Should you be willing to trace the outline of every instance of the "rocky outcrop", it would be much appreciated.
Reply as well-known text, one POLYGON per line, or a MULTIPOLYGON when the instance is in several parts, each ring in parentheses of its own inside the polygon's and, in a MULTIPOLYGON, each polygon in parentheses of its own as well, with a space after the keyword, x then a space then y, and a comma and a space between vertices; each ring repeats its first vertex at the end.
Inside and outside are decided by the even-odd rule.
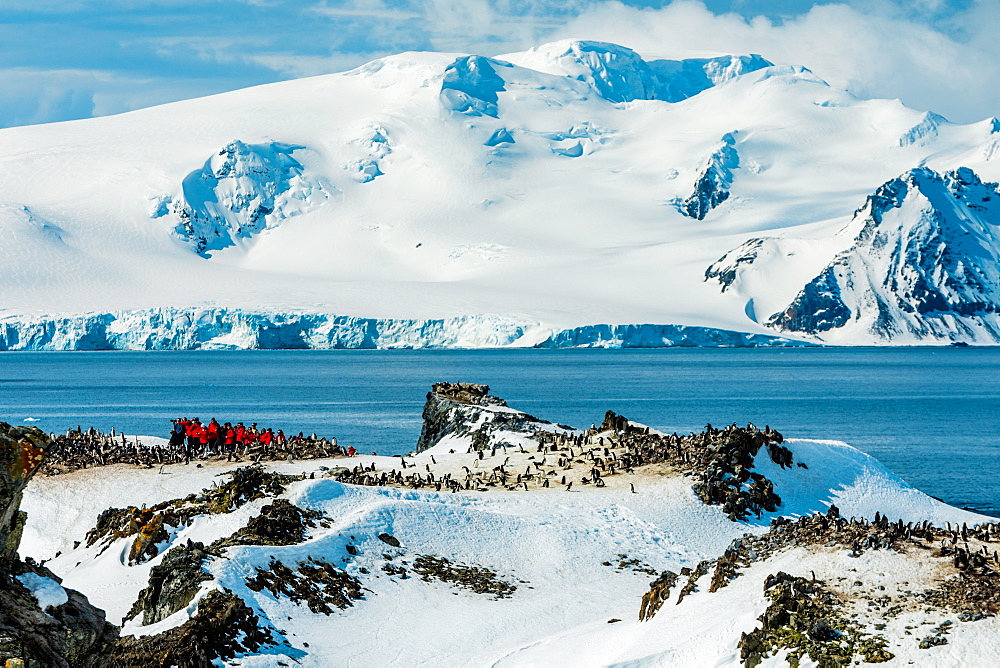
POLYGON ((766 324, 779 330, 819 335, 856 324, 884 341, 936 339, 966 341, 1000 342, 1000 194, 996 184, 985 183, 967 167, 940 175, 929 168, 918 168, 881 186, 854 217, 862 224, 851 248, 841 253, 805 286, 786 309, 773 315, 766 324))
POLYGON ((707 268, 705 274, 705 281, 714 279, 722 286, 720 291, 725 292, 736 283, 742 271, 752 269, 753 265, 761 258, 761 252, 767 240, 762 238, 751 238, 735 249, 730 251, 707 268))
POLYGON ((732 133, 727 133, 709 157, 701 171, 694 187, 692 194, 676 203, 678 211, 684 215, 697 220, 703 220, 711 210, 717 207, 729 198, 734 176, 733 171, 740 166, 739 155, 736 148, 736 140, 732 133))
POLYGON ((434 555, 418 555, 413 562, 413 571, 426 582, 435 580, 447 583, 457 588, 468 590, 478 594, 491 596, 495 600, 512 597, 518 587, 498 577, 496 572, 481 566, 473 566, 453 562, 446 558, 434 555))
POLYGON ((721 506, 724 513, 733 521, 742 521, 753 515, 760 517, 762 513, 774 513, 781 504, 781 498, 775 491, 772 481, 753 469, 759 452, 766 447, 770 459, 782 468, 790 467, 794 464, 792 452, 782 444, 784 436, 768 427, 761 430, 753 425, 739 427, 734 424, 718 430, 708 424, 703 432, 684 436, 659 434, 646 427, 638 427, 622 416, 608 410, 598 432, 613 432, 614 440, 626 451, 618 457, 619 468, 628 472, 639 466, 666 463, 695 478, 692 490, 704 504, 721 506))
POLYGON ((218 552, 212 552, 206 549, 203 543, 188 540, 186 544, 176 546, 168 551, 161 562, 150 570, 148 586, 140 592, 125 620, 135 619, 141 612, 143 626, 159 622, 189 605, 205 581, 213 578, 202 566, 213 556, 218 556, 218 552))
POLYGON ((19 509, 22 498, 23 491, 31 477, 40 466, 50 443, 49 437, 36 428, 14 427, 0 421, 0 567, 6 567, 17 560, 17 551, 23 530, 26 515, 19 509))
POLYGON ((250 519, 247 525, 228 537, 212 543, 213 550, 239 545, 269 545, 276 546, 293 545, 303 542, 309 529, 315 527, 322 516, 318 511, 303 509, 291 503, 286 499, 276 499, 270 504, 263 506, 259 515, 250 519))
POLYGON ((434 446, 445 437, 468 438, 472 449, 478 451, 495 446, 494 436, 501 431, 532 433, 542 426, 551 424, 507 407, 504 400, 489 394, 489 386, 466 383, 449 383, 443 382, 434 384, 427 398, 422 415, 424 421, 415 451, 421 452, 434 446))
MULTIPOLYGON (((1000 190, 996 184, 983 182, 973 170, 964 167, 943 174, 921 166, 881 185, 855 213, 851 222, 837 235, 835 247, 844 248, 807 280, 789 304, 773 315, 759 314, 761 323, 777 331, 834 343, 845 339, 852 343, 1000 342, 1000 190)), ((719 281, 724 292, 731 290, 751 299, 748 304, 783 286, 775 282, 802 270, 795 267, 797 251, 814 249, 806 239, 753 238, 724 256, 707 269, 705 279, 719 281)), ((748 305, 748 316, 757 318, 748 305)))
POLYGON ((259 617, 237 596, 226 589, 210 591, 199 603, 196 614, 182 625, 156 635, 122 638, 109 654, 106 664, 120 668, 149 668, 153 666, 188 668, 205 668, 215 665, 217 660, 231 659, 239 654, 257 652, 262 648, 277 643, 270 629, 261 627, 259 617))
POLYGON ((108 508, 99 515, 94 527, 85 535, 88 547, 99 543, 105 551, 118 539, 131 538, 128 556, 128 565, 141 563, 159 555, 160 545, 169 540, 170 535, 166 528, 188 526, 196 516, 229 513, 256 499, 281 494, 289 483, 298 477, 265 471, 259 464, 236 469, 226 473, 230 480, 221 485, 217 483, 198 494, 162 502, 146 508, 108 508))
POLYGON ((325 561, 308 559, 291 567, 273 559, 266 568, 256 568, 256 574, 246 580, 247 587, 253 591, 260 592, 266 590, 276 597, 285 597, 297 603, 305 603, 312 613, 329 615, 336 609, 343 609, 354 606, 354 601, 364 599, 362 583, 353 576, 325 561))
POLYGON ((17 554, 26 515, 19 507, 23 490, 42 462, 49 444, 48 436, 36 428, 13 427, 0 421, 0 547, 0 659, 11 665, 45 666, 55 668, 104 666, 107 652, 118 636, 117 628, 107 622, 104 612, 92 606, 83 594, 62 587, 60 579, 47 569, 30 561, 21 561, 17 554))
POLYGON ((754 668, 767 658, 780 651, 785 652, 791 666, 807 657, 821 666, 851 665, 857 656, 866 663, 882 663, 890 660, 895 656, 886 650, 887 643, 884 638, 863 633, 849 618, 844 607, 822 582, 778 572, 767 577, 764 586, 765 594, 771 603, 759 619, 762 625, 749 633, 743 633, 739 642, 740 656, 744 666, 754 668))

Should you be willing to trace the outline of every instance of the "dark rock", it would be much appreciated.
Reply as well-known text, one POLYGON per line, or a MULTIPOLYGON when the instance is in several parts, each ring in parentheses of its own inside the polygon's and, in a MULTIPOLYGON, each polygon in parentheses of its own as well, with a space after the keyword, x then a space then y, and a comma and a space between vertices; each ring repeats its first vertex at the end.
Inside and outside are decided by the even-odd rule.
POLYGON ((153 666, 185 668, 208 668, 220 659, 229 659, 244 653, 257 652, 263 647, 276 644, 272 631, 260 627, 260 619, 239 597, 227 590, 212 590, 199 602, 196 614, 184 624, 159 634, 148 636, 122 638, 110 653, 105 664, 119 668, 149 668, 153 666))
POLYGON ((363 598, 361 583, 358 579, 322 560, 314 560, 310 558, 292 567, 273 559, 266 569, 257 568, 255 575, 246 580, 248 589, 258 592, 267 590, 276 597, 285 597, 297 603, 305 602, 313 613, 331 614, 334 608, 343 609, 354 606, 354 601, 363 598))
POLYGON ((13 427, 0 421, 0 660, 19 660, 29 667, 40 666, 55 668, 74 666, 88 668, 106 665, 104 660, 109 649, 118 637, 118 629, 107 622, 104 612, 92 606, 85 596, 73 590, 64 589, 67 599, 64 603, 41 610, 36 599, 17 577, 28 573, 62 583, 51 571, 30 561, 21 561, 17 554, 26 515, 19 507, 23 490, 34 473, 39 469, 50 443, 48 437, 36 428, 13 427))
POLYGON ((212 544, 212 548, 216 550, 237 545, 269 545, 278 546, 298 544, 305 540, 308 529, 316 526, 316 521, 323 516, 320 512, 299 508, 287 500, 279 498, 262 507, 260 514, 250 519, 247 525, 230 536, 212 544))
POLYGON ((378 539, 387 544, 393 547, 400 547, 400 543, 398 539, 391 535, 386 533, 382 533, 378 535, 378 539))
POLYGON ((734 176, 733 170, 739 168, 739 156, 735 147, 736 141, 732 133, 727 133, 709 157, 699 176, 691 195, 685 199, 676 203, 679 212, 694 219, 701 220, 714 208, 726 201, 729 197, 734 176))
POLYGON ((142 624, 147 625, 159 622, 190 604, 201 587, 201 583, 213 578, 203 567, 205 562, 219 553, 209 553, 202 543, 189 541, 184 545, 175 546, 165 554, 162 562, 150 570, 148 585, 141 592, 124 620, 134 619, 141 612, 143 616, 142 624))
POLYGON ((492 441, 491 434, 501 430, 524 432, 534 432, 532 424, 551 424, 521 412, 491 411, 490 407, 506 407, 506 401, 489 394, 489 386, 469 383, 442 383, 434 383, 423 410, 423 425, 416 447, 416 452, 421 452, 433 446, 446 436, 471 436, 474 450, 481 451, 500 445, 492 441))

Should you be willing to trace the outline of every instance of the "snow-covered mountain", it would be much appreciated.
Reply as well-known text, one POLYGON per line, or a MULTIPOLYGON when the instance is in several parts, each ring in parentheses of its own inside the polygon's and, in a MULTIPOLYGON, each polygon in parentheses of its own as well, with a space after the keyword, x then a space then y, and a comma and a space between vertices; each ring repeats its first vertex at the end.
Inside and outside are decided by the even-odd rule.
MULTIPOLYGON (((232 322, 251 312, 264 321, 302 320, 409 323, 412 330, 431 331, 440 323, 503 323, 499 331, 470 337, 446 324, 442 335, 389 339, 372 345, 576 345, 624 345, 622 337, 598 334, 624 327, 724 329, 717 339, 734 342, 744 334, 846 344, 996 342, 995 204, 1000 121, 961 125, 891 100, 863 100, 831 87, 802 66, 774 64, 755 54, 678 59, 599 42, 564 41, 499 56, 410 52, 378 60, 350 72, 285 82, 103 118, 0 130, 0 320, 5 348, 168 347, 171 341, 202 340, 194 330, 168 338, 157 328, 163 312, 222 312, 232 322), (94 335, 87 322, 132 322, 130 336, 94 335), (82 333, 36 344, 38 327, 82 333), (533 332, 530 336, 510 336, 512 322, 533 332)), ((224 327, 208 338, 235 347, 268 345, 268 336, 229 337, 224 327)), ((665 345, 674 339, 666 335, 634 338, 635 345, 665 345)), ((321 336, 306 335, 306 345, 323 345, 321 336)))
MULTIPOLYGON (((765 324, 778 331, 810 334, 835 342, 875 336, 887 341, 918 342, 927 339, 962 341, 973 340, 1000 341, 1000 195, 995 184, 984 183, 969 167, 940 174, 922 166, 882 185, 855 214, 853 221, 835 236, 851 239, 851 244, 809 280, 785 309, 770 315, 754 310, 757 316, 766 318, 765 324)), ((708 268, 705 278, 719 280, 723 290, 733 289, 749 295, 774 292, 757 271, 757 263, 779 267, 795 250, 786 250, 804 242, 792 239, 752 238, 708 268), (744 279, 753 286, 743 290, 744 279)))

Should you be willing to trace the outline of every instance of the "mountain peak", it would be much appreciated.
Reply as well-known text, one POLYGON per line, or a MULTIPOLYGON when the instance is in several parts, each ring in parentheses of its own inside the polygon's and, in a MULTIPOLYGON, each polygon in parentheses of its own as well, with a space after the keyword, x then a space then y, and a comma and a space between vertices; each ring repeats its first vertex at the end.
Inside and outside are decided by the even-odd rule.
POLYGON ((774 64, 757 54, 745 55, 724 55, 716 57, 679 60, 646 60, 632 49, 613 43, 584 40, 563 40, 533 48, 526 52, 501 56, 503 60, 541 72, 569 77, 590 84, 601 97, 613 102, 627 102, 635 100, 655 100, 678 102, 747 73, 769 67, 774 64))
POLYGON ((851 246, 806 285, 788 308, 772 317, 768 324, 782 330, 816 334, 847 326, 853 321, 866 325, 871 333, 886 339, 963 339, 978 334, 990 342, 1000 341, 1000 272, 997 268, 1000 263, 1000 195, 995 184, 984 183, 975 172, 965 166, 942 174, 921 166, 880 186, 855 216, 865 221, 851 246))

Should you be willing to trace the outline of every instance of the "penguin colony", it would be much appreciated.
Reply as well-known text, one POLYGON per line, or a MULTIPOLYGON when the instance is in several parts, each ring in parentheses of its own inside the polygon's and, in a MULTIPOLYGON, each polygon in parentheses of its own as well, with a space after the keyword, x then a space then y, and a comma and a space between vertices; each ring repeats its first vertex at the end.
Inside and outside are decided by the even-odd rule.
POLYGON ((874 520, 842 517, 835 505, 827 511, 793 519, 782 517, 773 519, 768 532, 758 536, 747 534, 735 540, 720 558, 701 562, 695 569, 684 568, 679 575, 667 570, 651 583, 650 589, 643 597, 639 614, 640 622, 652 618, 670 596, 671 589, 683 577, 688 578, 685 587, 694 588, 697 580, 712 570, 710 593, 722 588, 740 575, 740 570, 755 562, 764 561, 778 552, 795 547, 820 546, 849 550, 848 557, 858 557, 868 550, 887 550, 916 555, 920 558, 948 559, 958 577, 946 580, 927 602, 963 611, 975 618, 1000 613, 1000 523, 981 524, 970 528, 967 524, 936 527, 927 522, 916 523, 890 522, 886 516, 876 513, 874 520))
MULTIPOLYGON (((732 425, 719 430, 708 424, 704 432, 682 436, 658 434, 645 427, 639 427, 609 410, 602 424, 580 432, 535 429, 529 433, 535 444, 532 449, 498 442, 486 428, 476 431, 465 453, 470 456, 459 472, 435 473, 432 467, 436 460, 420 465, 401 457, 399 469, 378 471, 374 463, 337 471, 333 476, 341 482, 372 486, 394 486, 452 492, 498 489, 527 491, 550 488, 567 490, 605 487, 609 478, 631 474, 641 467, 660 465, 695 478, 694 491, 705 504, 721 506, 728 517, 734 521, 746 519, 751 513, 774 512, 781 502, 770 481, 751 469, 756 452, 766 446, 773 461, 783 467, 792 466, 792 453, 781 444, 782 435, 766 426, 763 431, 751 424, 744 427, 732 425)), ((632 492, 636 491, 634 482, 629 484, 632 492)))
POLYGON ((118 464, 127 464, 150 468, 166 465, 188 464, 192 461, 224 461, 249 462, 324 459, 347 455, 346 451, 329 439, 317 437, 314 433, 309 437, 289 442, 283 445, 273 442, 269 445, 258 443, 237 448, 234 452, 224 453, 182 445, 145 445, 116 432, 102 433, 93 428, 83 431, 79 427, 62 435, 52 437, 53 442, 39 471, 43 475, 55 475, 82 469, 118 464))

